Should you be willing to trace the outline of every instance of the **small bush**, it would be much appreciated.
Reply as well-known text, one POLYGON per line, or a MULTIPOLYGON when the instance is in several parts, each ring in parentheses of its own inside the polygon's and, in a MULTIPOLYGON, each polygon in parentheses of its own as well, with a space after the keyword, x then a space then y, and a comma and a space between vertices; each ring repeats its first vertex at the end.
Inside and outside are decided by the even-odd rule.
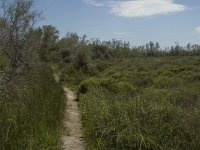
POLYGON ((133 81, 135 86, 142 87, 147 87, 152 85, 153 83, 152 75, 149 73, 144 72, 140 72, 134 75, 136 76, 133 76, 133 81))
POLYGON ((79 51, 81 52, 77 52, 79 53, 75 56, 73 64, 75 68, 75 69, 79 70, 81 70, 79 69, 84 70, 82 71, 86 73, 89 69, 89 58, 85 51, 79 51))
POLYGON ((170 77, 174 76, 174 73, 170 71, 166 68, 164 69, 162 69, 158 70, 157 75, 160 76, 166 76, 170 77))
POLYGON ((100 85, 100 82, 95 78, 90 78, 86 80, 85 79, 82 83, 81 81, 78 92, 79 93, 83 94, 88 92, 89 88, 94 88, 92 87, 100 85))
POLYGON ((138 94, 139 90, 135 87, 134 87, 128 83, 124 82, 120 82, 117 84, 118 92, 124 94, 122 95, 131 96, 136 96, 138 94))

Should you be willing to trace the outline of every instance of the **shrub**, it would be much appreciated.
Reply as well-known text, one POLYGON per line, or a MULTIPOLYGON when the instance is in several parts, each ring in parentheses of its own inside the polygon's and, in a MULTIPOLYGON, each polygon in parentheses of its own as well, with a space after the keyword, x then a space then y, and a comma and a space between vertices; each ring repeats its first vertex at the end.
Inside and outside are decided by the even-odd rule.
POLYGON ((74 64, 75 69, 80 70, 80 69, 84 71, 85 72, 87 72, 89 69, 89 58, 85 51, 82 51, 78 52, 74 59, 73 66, 74 64))
POLYGON ((194 108, 198 105, 198 94, 194 91, 190 89, 187 89, 185 86, 184 88, 180 88, 173 91, 175 92, 171 93, 170 97, 168 97, 169 101, 174 105, 178 107, 178 106, 182 108, 185 112, 186 110, 188 114, 189 113, 193 112, 194 108))
POLYGON ((81 81, 79 88, 78 93, 84 94, 84 93, 88 92, 89 88, 94 88, 92 87, 100 85, 100 82, 95 78, 90 78, 86 80, 85 79, 82 83, 81 81))
POLYGON ((200 82, 200 73, 193 73, 191 77, 191 80, 194 82, 200 82))
POLYGON ((133 77, 133 81, 135 86, 142 87, 147 87, 152 85, 153 83, 152 75, 150 73, 144 72, 140 72, 136 73, 133 77))
POLYGON ((104 78, 100 80, 102 82, 100 84, 102 88, 104 88, 110 92, 114 92, 113 93, 117 92, 117 90, 116 81, 111 78, 105 78, 104 80, 104 78))
POLYGON ((87 92, 78 95, 81 110, 83 126, 84 138, 88 149, 94 149, 98 150, 107 149, 123 150, 146 149, 199 149, 200 145, 200 134, 199 127, 200 119, 199 115, 200 101, 198 75, 199 71, 198 66, 195 62, 199 60, 183 57, 177 57, 175 60, 173 57, 154 59, 156 58, 136 58, 133 60, 123 60, 119 63, 114 62, 108 63, 102 73, 99 73, 89 85, 87 85, 87 92))
POLYGON ((134 87, 128 83, 124 82, 120 82, 117 84, 118 92, 126 96, 136 96, 138 94, 139 90, 135 87, 134 87))
POLYGON ((161 68, 163 69, 160 69, 157 71, 157 75, 160 76, 166 76, 170 77, 174 76, 174 73, 170 71, 166 68, 161 68))
POLYGON ((63 50, 59 53, 61 53, 61 57, 64 62, 71 62, 72 60, 70 50, 63 50))

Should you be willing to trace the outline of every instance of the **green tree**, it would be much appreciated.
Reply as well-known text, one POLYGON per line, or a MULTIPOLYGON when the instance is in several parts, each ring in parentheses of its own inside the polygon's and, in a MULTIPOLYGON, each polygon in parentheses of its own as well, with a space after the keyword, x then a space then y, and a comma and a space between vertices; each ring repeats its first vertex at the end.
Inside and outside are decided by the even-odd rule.
POLYGON ((57 28, 51 25, 46 25, 42 27, 42 31, 41 44, 43 49, 47 49, 50 50, 55 48, 56 47, 56 43, 59 37, 59 31, 56 29, 57 28))
POLYGON ((41 13, 37 11, 32 9, 33 4, 33 0, 15 0, 11 2, 9 1, 3 0, 1 1, 0 2, 1 7, 0 10, 0 21, 0 40, 1 48, 4 54, 5 55, 10 59, 12 70, 21 69, 19 70, 24 70, 29 68, 33 65, 35 56, 36 48, 35 49, 36 44, 32 41, 32 37, 29 33, 30 29, 34 28, 35 23, 40 20, 41 13))

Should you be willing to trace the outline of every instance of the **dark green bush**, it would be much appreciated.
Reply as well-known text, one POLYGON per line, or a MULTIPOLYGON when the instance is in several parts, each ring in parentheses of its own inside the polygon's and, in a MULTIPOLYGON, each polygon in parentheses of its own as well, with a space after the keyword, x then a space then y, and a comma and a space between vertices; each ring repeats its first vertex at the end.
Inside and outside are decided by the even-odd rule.
POLYGON ((88 72, 89 68, 89 57, 86 53, 85 51, 82 51, 78 52, 74 59, 73 64, 75 68, 75 69, 80 70, 81 70, 86 73, 88 72))

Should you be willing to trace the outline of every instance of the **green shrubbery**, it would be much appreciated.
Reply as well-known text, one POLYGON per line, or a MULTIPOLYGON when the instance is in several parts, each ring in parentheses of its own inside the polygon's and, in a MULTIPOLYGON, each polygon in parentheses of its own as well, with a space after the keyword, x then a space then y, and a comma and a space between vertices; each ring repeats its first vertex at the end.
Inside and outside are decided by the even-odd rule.
POLYGON ((89 88, 94 88, 96 86, 100 85, 100 81, 98 79, 94 78, 90 78, 86 80, 84 80, 84 81, 80 83, 79 87, 79 91, 77 92, 82 93, 83 93, 83 94, 88 92, 89 88))
POLYGON ((60 132, 65 104, 65 99, 62 87, 57 83, 53 77, 53 73, 47 65, 40 65, 41 61, 56 60, 58 57, 55 51, 55 43, 57 39, 57 31, 51 26, 44 26, 43 29, 34 27, 35 23, 41 19, 41 13, 37 10, 32 9, 33 7, 33 0, 20 0, 4 1, 0 1, 0 82, 0 150, 6 150, 43 149, 61 149, 60 136, 61 136, 60 132))
POLYGON ((56 83, 50 70, 47 66, 38 66, 38 69, 34 69, 28 72, 24 76, 17 77, 8 83, 7 86, 6 96, 4 98, 0 97, 0 149, 5 150, 10 149, 14 150, 25 149, 59 149, 61 145, 60 140, 60 133, 62 121, 65 105, 65 99, 63 91, 60 85, 56 83))
POLYGON ((133 60, 123 60, 121 63, 113 62, 97 76, 85 80, 80 84, 78 96, 82 115, 84 137, 87 145, 87 149, 97 149, 101 150, 106 149, 126 150, 139 149, 200 149, 200 134, 199 130, 200 116, 199 112, 200 106, 200 96, 199 94, 200 86, 198 78, 199 71, 199 65, 195 66, 193 65, 198 63, 198 58, 183 57, 175 60, 173 57, 159 59, 153 58, 145 59, 141 58, 133 60), (190 75, 195 77, 195 80, 187 77, 187 72, 190 71, 190 75))

